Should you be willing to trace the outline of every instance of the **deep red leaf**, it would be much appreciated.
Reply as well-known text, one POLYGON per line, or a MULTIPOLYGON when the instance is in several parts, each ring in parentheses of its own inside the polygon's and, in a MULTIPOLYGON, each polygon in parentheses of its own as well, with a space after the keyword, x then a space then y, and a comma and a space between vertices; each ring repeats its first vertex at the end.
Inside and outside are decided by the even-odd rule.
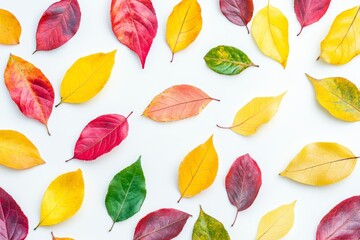
POLYGON ((223 14, 228 20, 237 25, 241 26, 245 26, 249 34, 249 30, 247 26, 247 25, 250 21, 253 15, 254 8, 253 1, 251 0, 220 0, 220 8, 223 14))
POLYGON ((135 231, 134 235, 133 240, 169 240, 175 238, 182 230, 187 220, 191 216, 187 213, 174 209, 166 209, 164 208, 150 213, 140 220, 137 225, 135 231))
POLYGON ((121 43, 125 45, 137 54, 139 56, 143 69, 149 51, 157 32, 158 24, 155 11, 152 4, 151 0, 112 0, 111 9, 111 21, 113 32, 121 43))
POLYGON ((253 203, 257 196, 262 183, 261 173, 260 169, 255 161, 251 158, 252 157, 248 154, 238 157, 230 168, 225 181, 227 193, 228 197, 230 201, 237 209, 236 217, 232 225, 233 226, 236 220, 238 213, 250 207, 253 203))
POLYGON ((0 187, 0 240, 21 240, 25 239, 28 233, 28 220, 22 211, 20 207, 16 202, 5 190, 0 187))
POLYGON ((337 205, 327 214, 323 218, 319 224, 317 230, 316 236, 316 240, 356 240, 360 239, 360 196, 355 196, 347 199, 341 202, 337 205))
POLYGON ((51 5, 43 14, 39 22, 36 34, 36 51, 43 50, 50 50, 55 49, 63 45, 75 35, 78 30, 80 23, 81 18, 81 14, 80 7, 77 0, 62 0, 51 5))

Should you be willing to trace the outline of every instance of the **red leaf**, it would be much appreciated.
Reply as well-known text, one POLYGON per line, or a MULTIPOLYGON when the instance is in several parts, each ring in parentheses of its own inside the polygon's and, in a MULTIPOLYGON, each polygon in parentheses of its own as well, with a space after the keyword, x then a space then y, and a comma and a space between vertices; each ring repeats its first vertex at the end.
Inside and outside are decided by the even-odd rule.
POLYGON ((164 208, 150 213, 140 220, 137 225, 135 231, 134 235, 133 240, 169 240, 175 238, 182 230, 187 220, 191 216, 187 213, 174 209, 166 209, 164 208))
POLYGON ((299 36, 304 27, 305 27, 320 20, 321 18, 326 12, 330 4, 331 0, 295 0, 294 3, 294 7, 297 18, 301 26, 301 30, 298 34, 299 36))
POLYGON ((237 209, 236 217, 232 225, 232 227, 235 223, 238 213, 250 207, 253 203, 257 196, 262 183, 261 172, 257 164, 251 157, 249 154, 238 157, 230 168, 225 181, 228 197, 232 205, 234 205, 237 209))
POLYGON ((223 14, 228 20, 237 25, 241 26, 245 26, 249 34, 249 30, 247 26, 247 25, 250 21, 253 15, 254 8, 253 1, 251 0, 220 0, 220 8, 223 14))
POLYGON ((36 119, 47 126, 48 120, 51 114, 54 102, 54 91, 52 85, 43 73, 31 63, 26 61, 23 59, 14 55, 10 55, 4 75, 5 82, 12 99, 17 105, 20 111, 25 115, 30 118, 36 119))
POLYGON ((152 4, 151 0, 112 0, 111 9, 111 21, 113 32, 121 43, 125 45, 137 54, 139 56, 143 69, 149 51, 157 32, 158 24, 155 11, 152 4))
POLYGON ((356 240, 360 239, 360 196, 354 196, 343 201, 337 205, 327 214, 323 218, 319 224, 317 230, 316 236, 316 240, 356 240))
POLYGON ((20 207, 16 202, 5 190, 0 187, 0 240, 21 240, 25 239, 28 233, 28 220, 22 211, 20 207))
POLYGON ((126 119, 124 116, 116 114, 108 114, 100 116, 88 123, 85 127, 81 133, 79 138, 76 143, 74 151, 74 156, 68 160, 76 159, 88 161, 93 160, 110 151, 115 147, 119 145, 127 136, 129 127, 127 119, 132 113, 132 111, 126 119))
POLYGON ((62 0, 51 5, 43 14, 39 22, 36 34, 36 51, 41 50, 50 50, 55 49, 63 45, 75 35, 78 30, 80 23, 81 18, 81 14, 80 7, 77 0, 62 0))

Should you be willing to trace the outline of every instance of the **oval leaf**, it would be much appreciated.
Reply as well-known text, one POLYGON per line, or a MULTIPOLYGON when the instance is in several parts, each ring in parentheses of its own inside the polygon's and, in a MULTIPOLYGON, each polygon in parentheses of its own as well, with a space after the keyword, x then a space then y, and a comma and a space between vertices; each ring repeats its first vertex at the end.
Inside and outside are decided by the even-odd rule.
POLYGON ((325 62, 338 65, 347 63, 360 53, 360 44, 358 43, 360 40, 360 31, 357 30, 360 28, 360 5, 339 14, 335 19, 331 27, 329 32, 325 38, 321 43, 321 51, 320 58, 324 60, 325 62))
POLYGON ((280 175, 301 183, 310 185, 321 186, 335 183, 349 176, 355 167, 357 158, 350 150, 340 144, 328 142, 317 142, 306 145, 295 157, 289 164, 284 171, 280 173, 280 175))
POLYGON ((27 137, 20 133, 15 131, 9 130, 0 130, 0 164, 10 168, 17 169, 27 169, 45 163, 41 157, 37 149, 34 145, 27 137))
POLYGON ((183 228, 186 223, 187 219, 191 216, 187 213, 174 209, 168 209, 164 208, 150 213, 141 219, 138 223, 136 227, 134 235, 133 240, 167 240, 172 239, 179 235, 183 228))
POLYGON ((79 168, 77 171, 71 172, 66 173, 59 176, 54 180, 51 183, 48 187, 43 197, 41 207, 40 219, 39 223, 34 230, 35 230, 40 226, 48 226, 57 224, 66 220, 74 215, 80 208, 82 204, 84 196, 84 182, 82 172, 79 168))
POLYGON ((284 93, 280 95, 275 97, 258 97, 253 99, 242 108, 238 111, 234 119, 232 127, 222 127, 218 125, 221 128, 230 129, 235 132, 241 135, 248 136, 254 134, 261 125, 267 123, 277 112, 283 96, 286 94, 284 93))
POLYGON ((210 97, 204 92, 200 89, 190 85, 186 85, 176 85, 169 88, 164 91, 155 97, 154 98, 144 111, 143 115, 152 119, 153 120, 161 122, 166 122, 175 121, 191 117, 200 113, 207 105, 211 100, 220 101, 210 97))
POLYGON ((235 223, 238 213, 250 207, 253 203, 257 196, 262 183, 261 173, 260 169, 255 161, 251 158, 252 157, 248 154, 238 157, 230 168, 225 180, 226 189, 228 197, 232 205, 234 205, 237 209, 236 217, 232 225, 232 227, 235 223))
POLYGON ((316 240, 326 240, 349 239, 360 239, 360 221, 359 223, 360 215, 360 196, 355 196, 347 199, 341 202, 333 208, 330 212, 325 215, 319 224, 317 230, 316 236, 316 240))
POLYGON ((20 207, 17 203, 5 190, 0 187, 0 240, 23 240, 27 237, 28 231, 28 220, 20 207))
POLYGON ((61 102, 55 106, 58 107, 62 102, 70 103, 81 103, 85 102, 89 100, 99 93, 105 85, 110 77, 114 63, 115 59, 116 50, 108 53, 99 53, 86 56, 79 59, 68 69, 61 84, 61 102))
POLYGON ((10 56, 4 74, 5 83, 12 99, 17 105, 20 111, 26 116, 37 120, 46 126, 47 129, 48 120, 51 114, 54 102, 54 91, 50 82, 42 72, 32 64, 17 56, 10 54, 10 56))
POLYGON ((55 237, 53 233, 54 232, 51 232, 52 238, 52 240, 75 240, 72 238, 65 238, 55 237))
POLYGON ((215 239, 222 240, 230 240, 228 233, 221 222, 211 216, 206 214, 200 206, 200 211, 199 216, 194 226, 192 236, 192 240, 211 240, 215 239))
POLYGON ((6 10, 2 9, 0 9, 0 33, 1 31, 0 38, 0 44, 10 45, 14 45, 19 44, 19 41, 22 29, 20 24, 16 17, 10 12, 6 10))
POLYGON ((319 80, 306 75, 313 85, 316 93, 316 97, 321 106, 327 110, 331 114, 335 117, 342 120, 347 121, 360 121, 360 92, 356 85, 348 80, 344 78, 339 77, 335 77, 327 78, 319 80))
POLYGON ((269 5, 259 11, 254 17, 251 29, 252 34, 255 41, 259 49, 267 56, 273 59, 281 64, 285 69, 289 53, 288 30, 288 22, 286 18, 280 10, 270 5, 269 5))
POLYGON ((184 197, 191 197, 199 193, 209 187, 214 181, 217 174, 218 166, 218 156, 213 144, 213 136, 211 136, 206 142, 200 145, 191 151, 184 159, 181 163, 179 167, 178 173, 178 185, 181 196, 178 202, 184 197))
POLYGON ((237 25, 241 26, 245 26, 249 34, 249 30, 247 25, 250 21, 253 15, 254 7, 253 1, 251 0, 220 0, 220 7, 221 11, 226 18, 231 22, 237 25))
POLYGON ((38 24, 36 35, 36 51, 43 50, 50 50, 55 49, 61 46, 71 39, 75 35, 78 30, 80 23, 81 18, 81 14, 80 7, 77 0, 61 0, 51 5, 43 14, 38 24))
POLYGON ((201 10, 200 6, 196 0, 183 0, 175 6, 172 12, 168 18, 166 28, 166 40, 169 47, 172 53, 172 57, 171 62, 173 62, 174 54, 186 48, 196 39, 200 32, 202 28, 202 21, 201 10))
POLYGON ((245 53, 238 49, 234 47, 221 45, 211 49, 204 57, 204 59, 208 67, 214 71, 220 74, 231 75, 235 75, 240 73, 247 68, 251 66, 259 67, 252 62, 245 53))
POLYGON ((109 231, 111 231, 115 223, 126 220, 136 214, 140 209, 145 199, 146 195, 146 188, 145 179, 141 165, 141 156, 137 161, 120 172, 114 176, 110 183, 106 197, 105 202, 108 213, 113 220, 113 224, 109 231))

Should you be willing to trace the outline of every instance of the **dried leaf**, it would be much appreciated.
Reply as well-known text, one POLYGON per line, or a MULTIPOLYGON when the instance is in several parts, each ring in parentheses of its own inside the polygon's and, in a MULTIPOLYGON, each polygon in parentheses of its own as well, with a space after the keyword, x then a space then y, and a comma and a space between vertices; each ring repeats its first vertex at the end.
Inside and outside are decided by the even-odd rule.
POLYGON ((22 29, 20 24, 17 18, 10 12, 6 10, 2 9, 0 9, 0 44, 10 45, 14 45, 19 44, 19 41, 22 29))
POLYGON ((64 237, 66 238, 55 237, 53 233, 54 232, 51 232, 52 238, 52 240, 75 240, 72 238, 68 238, 64 237))
POLYGON ((241 26, 245 26, 249 34, 249 30, 247 25, 250 21, 253 15, 254 7, 253 1, 251 0, 220 0, 220 7, 221 11, 226 18, 231 22, 237 25, 241 26))

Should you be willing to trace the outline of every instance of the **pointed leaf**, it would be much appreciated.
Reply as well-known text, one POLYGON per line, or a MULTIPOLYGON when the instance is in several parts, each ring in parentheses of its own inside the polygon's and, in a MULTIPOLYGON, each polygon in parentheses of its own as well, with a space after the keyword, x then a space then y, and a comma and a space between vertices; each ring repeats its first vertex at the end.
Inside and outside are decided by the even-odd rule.
POLYGON ((65 238, 55 237, 53 233, 54 232, 51 232, 52 238, 52 240, 75 240, 72 238, 65 238))
POLYGON ((202 23, 201 8, 197 1, 198 0, 181 0, 181 2, 175 6, 172 12, 168 18, 166 28, 166 40, 169 47, 172 53, 172 62, 174 57, 174 54, 186 48, 196 39, 200 32, 202 28, 202 23))
POLYGON ((241 26, 245 26, 249 34, 249 30, 247 26, 247 25, 250 21, 253 15, 254 7, 253 1, 251 0, 220 0, 220 7, 221 11, 226 18, 231 22, 237 25, 241 26))
POLYGON ((141 156, 139 159, 131 165, 124 169, 114 176, 110 183, 106 197, 105 202, 108 213, 113 220, 113 224, 110 231, 116 222, 123 221, 131 217, 137 213, 141 208, 146 196, 146 188, 145 179, 141 165, 141 156))
POLYGON ((335 183, 349 176, 355 168, 357 157, 347 148, 337 143, 325 142, 317 142, 306 145, 289 164, 284 171, 280 173, 280 175, 301 183, 310 185, 321 186, 335 183))
POLYGON ((252 35, 259 49, 267 56, 273 59, 281 64, 285 69, 289 53, 288 30, 288 22, 286 18, 280 10, 270 5, 269 5, 259 11, 254 17, 251 29, 252 35))
POLYGON ((17 18, 10 12, 6 10, 2 9, 0 9, 0 44, 10 45, 14 45, 19 44, 19 39, 22 31, 21 26, 17 18))
POLYGON ((360 239, 360 196, 353 196, 341 202, 333 208, 330 212, 325 215, 319 224, 317 230, 316 236, 316 240, 324 240, 355 239, 360 239))
POLYGON ((204 59, 208 67, 214 71, 220 74, 231 75, 235 75, 240 73, 247 68, 252 66, 256 66, 248 57, 245 53, 234 47, 221 45, 211 49, 204 57, 204 59))
POLYGON ((283 238, 291 229, 294 223, 294 209, 296 201, 295 201, 290 204, 281 206, 269 212, 262 217, 259 223, 257 235, 256 240, 277 240, 283 238))
POLYGON ((60 1, 53 3, 43 14, 38 24, 36 35, 36 51, 43 50, 50 50, 55 49, 61 46, 71 39, 75 35, 78 30, 80 24, 81 18, 81 14, 80 7, 77 0, 60 0, 60 1))
POLYGON ((178 202, 184 197, 191 197, 199 193, 209 187, 214 181, 217 174, 218 166, 218 156, 213 144, 213 136, 211 136, 206 142, 200 145, 191 151, 184 159, 181 163, 179 167, 178 174, 178 185, 181 196, 178 202))
POLYGON ((28 220, 20 207, 14 199, 5 190, 0 187, 0 240, 23 240, 27 237, 28 231, 28 220))
POLYGON ((0 164, 10 168, 17 169, 27 169, 45 163, 41 157, 37 149, 31 141, 27 137, 20 133, 15 131, 9 130, 0 130, 0 164))
POLYGON ((154 38, 155 38, 157 32, 158 24, 154 7, 153 6, 151 0, 112 0, 111 9, 111 21, 113 32, 121 43, 125 45, 133 51, 139 56, 143 68, 144 68, 146 59, 154 38))
POLYGON ((220 101, 210 97, 204 92, 200 89, 196 87, 189 85, 182 84, 184 85, 176 85, 169 88, 165 90, 154 98, 144 111, 143 115, 150 118, 155 121, 164 122, 175 121, 183 119, 194 116, 200 113, 207 105, 211 100, 220 101))
POLYGON ((313 85, 314 89, 316 93, 316 97, 320 105, 336 118, 346 121, 360 121, 360 92, 356 85, 348 80, 344 78, 339 77, 335 77, 327 78, 319 80, 306 75, 313 85))
POLYGON ((324 60, 325 62, 338 65, 347 63, 360 53, 360 30, 359 32, 360 24, 360 5, 339 14, 335 19, 331 27, 329 32, 325 38, 321 43, 321 51, 320 58, 324 60))
POLYGON ((183 228, 186 223, 187 219, 191 216, 187 213, 174 209, 169 208, 169 209, 164 208, 150 213, 141 219, 138 223, 136 227, 134 235, 133 240, 169 240, 174 238, 179 235, 183 228))

